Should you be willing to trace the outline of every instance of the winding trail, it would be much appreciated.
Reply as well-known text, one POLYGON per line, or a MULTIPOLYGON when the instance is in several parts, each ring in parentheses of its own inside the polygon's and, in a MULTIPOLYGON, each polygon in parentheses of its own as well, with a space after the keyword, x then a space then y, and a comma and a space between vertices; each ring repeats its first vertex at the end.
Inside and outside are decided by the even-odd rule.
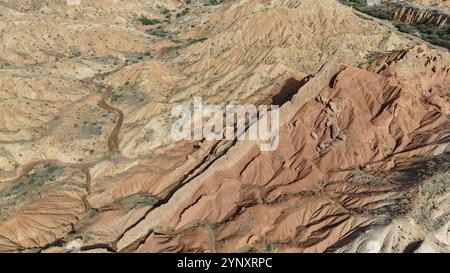
MULTIPOLYGON (((86 213, 92 208, 88 200, 91 193, 91 185, 92 179, 90 171, 91 167, 103 160, 108 156, 113 155, 119 155, 121 156, 119 144, 120 144, 119 135, 123 125, 124 117, 123 111, 118 108, 114 107, 108 103, 112 94, 114 87, 91 81, 89 82, 106 89, 98 103, 98 106, 106 110, 115 112, 118 116, 116 123, 107 140, 108 142, 108 153, 99 159, 90 162, 82 163, 67 163, 54 159, 47 159, 34 161, 24 165, 17 177, 8 181, 0 181, 4 189, 5 188, 18 182, 33 171, 36 167, 42 164, 48 164, 77 169, 85 174, 86 178, 85 183, 85 187, 86 193, 81 197, 86 213)), ((63 243, 65 241, 64 237, 48 245, 50 246, 63 243)), ((107 244, 105 247, 115 253, 115 249, 109 247, 107 244)), ((87 246, 93 248, 99 246, 87 246)), ((45 247, 40 250, 47 249, 45 247)))
MULTIPOLYGON (((54 159, 48 159, 35 161, 25 164, 17 177, 11 180, 0 182, 7 187, 19 181, 32 172, 38 165, 45 164, 51 164, 63 167, 74 168, 83 172, 86 176, 86 194, 82 198, 86 210, 89 210, 91 207, 87 199, 91 192, 91 175, 89 169, 100 161, 104 159, 104 156, 100 159, 86 163, 67 163, 54 159)), ((119 135, 123 125, 124 115, 120 109, 112 106, 107 102, 110 98, 113 90, 113 86, 94 83, 98 86, 100 86, 106 89, 103 95, 99 101, 98 106, 104 109, 118 113, 118 118, 116 123, 108 138, 108 152, 111 154, 120 154, 119 142, 119 135)))
POLYGON ((82 198, 83 203, 85 207, 86 212, 87 211, 91 209, 91 206, 87 198, 91 193, 91 175, 89 170, 90 166, 88 166, 83 170, 86 176, 86 180, 85 185, 86 189, 86 193, 82 198))
POLYGON ((120 147, 119 135, 123 125, 124 117, 123 111, 107 103, 107 100, 109 100, 112 94, 113 88, 112 86, 108 85, 104 94, 98 104, 101 108, 108 110, 110 110, 116 112, 119 116, 115 126, 110 134, 109 138, 108 139, 108 146, 109 152, 113 154, 117 154, 120 153, 120 147))

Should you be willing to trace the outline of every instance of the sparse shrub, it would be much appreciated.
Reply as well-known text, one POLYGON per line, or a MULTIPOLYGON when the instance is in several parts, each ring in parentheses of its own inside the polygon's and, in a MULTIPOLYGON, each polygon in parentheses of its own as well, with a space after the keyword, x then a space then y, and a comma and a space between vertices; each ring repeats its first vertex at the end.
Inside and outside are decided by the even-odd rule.
POLYGON ((0 193, 0 197, 7 197, 17 195, 24 195, 31 192, 41 186, 48 182, 53 181, 58 177, 64 174, 64 168, 59 166, 47 164, 41 168, 37 169, 34 173, 27 175, 25 179, 15 184, 11 187, 0 193))
POLYGON ((154 197, 145 195, 137 194, 133 194, 122 199, 121 202, 125 206, 137 209, 146 206, 152 206, 158 201, 154 197))
POLYGON ((111 99, 112 102, 116 102, 120 100, 123 96, 119 94, 112 94, 111 99))
POLYGON ((158 37, 164 37, 168 36, 169 33, 167 31, 160 29, 151 29, 146 31, 149 35, 157 36, 158 37))
POLYGON ((408 24, 401 22, 396 22, 395 25, 399 30, 399 31, 419 36, 423 39, 431 43, 432 44, 450 49, 450 35, 447 34, 450 30, 450 26, 438 27, 431 24, 423 24, 425 23, 417 24, 408 24))
POLYGON ((170 9, 169 9, 165 7, 159 7, 160 12, 165 15, 170 14, 170 9))
POLYGON ((156 203, 156 199, 152 197, 148 196, 140 196, 135 202, 133 205, 133 208, 140 208, 146 206, 151 206, 156 203))
MULTIPOLYGON (((450 49, 450 25, 441 26, 441 27, 433 25, 432 23, 426 23, 410 24, 399 21, 395 21, 394 24, 399 31, 417 36, 431 43, 432 44, 450 49)), ((387 4, 384 4, 372 6, 368 6, 366 0, 340 0, 340 2, 357 10, 361 12, 383 20, 393 20, 394 16, 391 5, 387 4)))
POLYGON ((211 5, 217 5, 221 2, 217 0, 207 0, 207 3, 205 4, 206 6, 211 5))
POLYGON ((87 135, 101 135, 102 133, 102 128, 101 126, 94 123, 85 123, 81 128, 81 133, 87 135))
POLYGON ((188 14, 190 9, 189 8, 185 8, 184 10, 179 13, 176 14, 176 16, 177 18, 182 17, 188 14))
POLYGON ((139 20, 142 24, 143 25, 153 25, 160 24, 161 22, 160 20, 156 19, 150 19, 143 15, 142 14, 140 18, 139 19, 139 20))
POLYGON ((82 54, 80 50, 77 49, 73 51, 73 56, 76 57, 80 57, 82 54))
POLYGON ((402 22, 396 22, 395 25, 399 31, 410 34, 414 34, 417 30, 417 29, 410 25, 402 22))

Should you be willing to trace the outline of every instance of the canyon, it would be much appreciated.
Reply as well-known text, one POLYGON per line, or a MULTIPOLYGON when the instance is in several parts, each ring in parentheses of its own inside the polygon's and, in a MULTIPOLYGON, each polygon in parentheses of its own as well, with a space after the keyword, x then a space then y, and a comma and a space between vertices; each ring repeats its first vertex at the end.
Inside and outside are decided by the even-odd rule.
MULTIPOLYGON (((66 0, 18 1, 0 1, 0 252, 30 252, 53 253, 69 252, 74 244, 86 253, 165 252, 450 252, 450 53, 419 35, 416 39, 357 14, 354 9, 336 0, 251 0, 239 1, 179 0, 81 1, 79 5, 67 5, 66 0), (194 97, 201 97, 204 103, 224 107, 230 105, 280 106, 279 148, 272 151, 262 151, 260 140, 207 139, 178 140, 171 137, 172 109, 182 104, 190 105, 194 97)), ((429 24, 444 30, 448 23, 449 1, 412 1, 391 14, 404 24, 429 24), (416 5, 427 8, 425 13, 409 7, 416 5)))
POLYGON ((425 5, 426 1, 384 1, 370 5, 364 0, 341 0, 340 2, 355 9, 357 14, 363 18, 375 21, 394 31, 399 31, 408 34, 410 38, 422 40, 429 42, 429 45, 450 49, 450 42, 449 38, 450 30, 450 8, 448 0, 425 5))

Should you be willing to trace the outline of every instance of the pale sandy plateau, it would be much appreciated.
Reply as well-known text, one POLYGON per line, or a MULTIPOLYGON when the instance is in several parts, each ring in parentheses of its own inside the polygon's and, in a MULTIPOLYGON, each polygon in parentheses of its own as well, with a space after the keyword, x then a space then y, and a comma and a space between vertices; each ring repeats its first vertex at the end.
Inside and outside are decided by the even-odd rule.
MULTIPOLYGON (((335 0, 249 0, 216 2, 212 0, 81 0, 81 5, 68 5, 65 0, 0 0, 0 252, 69 252, 74 244, 88 252, 450 252, 450 53, 444 49, 393 30, 376 21, 360 17, 349 7, 335 0), (280 146, 274 152, 261 151, 259 141, 176 141, 171 138, 171 108, 183 103, 192 103, 194 97, 201 97, 204 104, 229 104, 280 105, 280 146), (142 18, 153 21, 143 25, 142 18)), ((427 0, 410 3, 434 8, 444 14, 450 12, 450 1, 427 0)), ((397 16, 411 22, 428 15, 405 11, 397 16)), ((441 27, 449 23, 440 17, 431 20, 441 27)))

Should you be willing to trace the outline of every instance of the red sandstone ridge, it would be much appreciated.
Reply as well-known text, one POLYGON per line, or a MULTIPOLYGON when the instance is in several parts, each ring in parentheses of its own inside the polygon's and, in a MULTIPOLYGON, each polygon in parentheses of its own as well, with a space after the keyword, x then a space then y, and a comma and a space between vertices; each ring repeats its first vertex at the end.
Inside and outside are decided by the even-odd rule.
MULTIPOLYGON (((207 170, 177 192, 169 202, 149 213, 143 221, 125 234, 119 244, 119 250, 152 252, 181 251, 275 251, 279 252, 292 251, 319 252, 336 250, 343 245, 349 247, 361 237, 372 236, 371 230, 389 227, 390 223, 411 218, 414 208, 406 204, 417 198, 407 183, 389 179, 388 175, 405 161, 415 157, 434 156, 449 152, 449 99, 443 91, 450 87, 449 77, 450 65, 448 55, 441 56, 436 52, 426 53, 419 47, 400 54, 377 73, 343 65, 315 97, 305 102, 281 128, 281 147, 273 153, 260 152, 257 145, 237 145, 207 170), (414 62, 414 77, 405 74, 414 62), (138 239, 143 243, 137 245, 132 244, 138 239), (393 213, 378 213, 389 210, 393 213)), ((411 239, 395 239, 390 246, 384 246, 382 235, 375 235, 372 243, 385 251, 396 251, 396 247, 405 248, 411 239)), ((402 222, 402 228, 427 232, 427 228, 402 222)), ((431 240, 432 247, 439 248, 435 238, 431 240)), ((362 246, 359 251, 373 251, 362 246)), ((426 234, 427 238, 433 238, 433 234, 426 234)), ((414 233, 411 237, 424 235, 414 233)), ((292 108, 297 103, 294 97, 292 108)))

